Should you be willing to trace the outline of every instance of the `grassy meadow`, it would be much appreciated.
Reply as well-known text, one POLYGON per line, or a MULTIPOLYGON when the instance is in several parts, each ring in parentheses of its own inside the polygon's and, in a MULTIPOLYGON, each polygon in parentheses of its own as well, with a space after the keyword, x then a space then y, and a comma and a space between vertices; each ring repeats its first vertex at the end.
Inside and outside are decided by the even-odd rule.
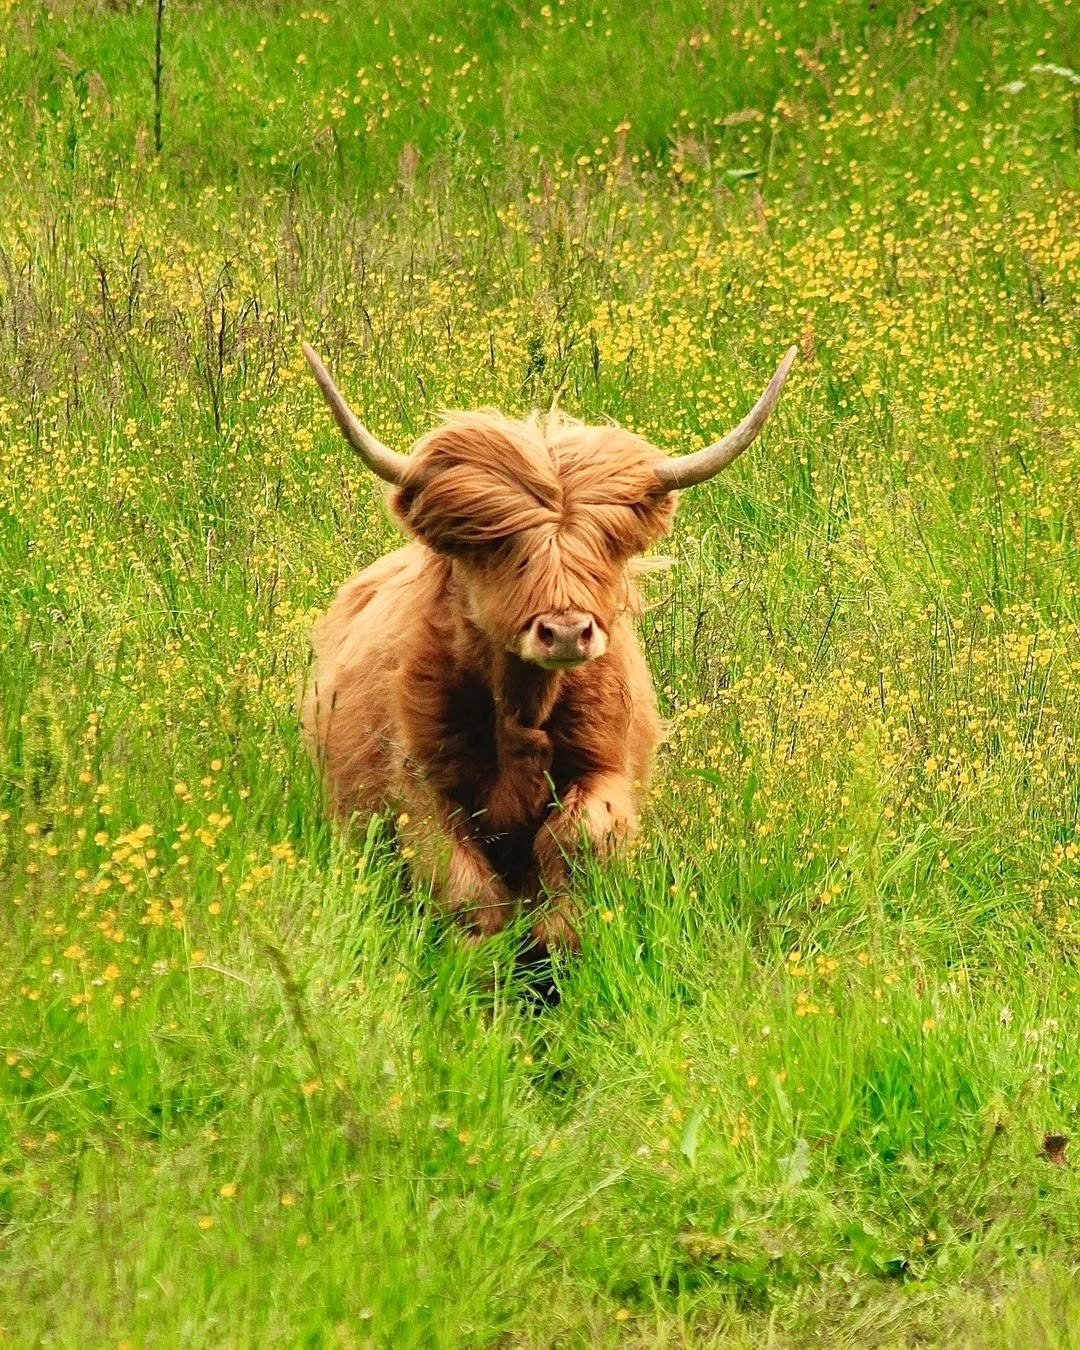
POLYGON ((74 1346, 1050 1346, 1075 1345, 1080 1315, 1080 582, 1075 283, 1079 262, 1080 30, 1065 0, 836 0, 490 3, 170 3, 165 11, 160 155, 154 146, 154 3, 0 0, 0 1344, 74 1346), (448 406, 548 407, 622 422, 672 452, 696 448, 741 418, 792 341, 802 355, 764 439, 724 477, 683 495, 669 569, 649 578, 642 634, 671 727, 634 854, 606 871, 583 867, 584 953, 554 969, 558 998, 538 1002, 514 971, 515 934, 470 950, 407 887, 386 828, 331 829, 296 723, 312 624, 347 575, 395 544, 379 486, 357 469, 304 367, 300 339, 313 342, 376 434, 403 450, 448 406))

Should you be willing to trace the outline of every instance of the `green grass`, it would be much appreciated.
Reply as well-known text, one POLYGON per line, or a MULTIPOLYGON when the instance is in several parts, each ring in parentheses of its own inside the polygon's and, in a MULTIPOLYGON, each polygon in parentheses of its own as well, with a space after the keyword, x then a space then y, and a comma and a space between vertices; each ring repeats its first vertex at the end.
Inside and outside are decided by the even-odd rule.
POLYGON ((1052 67, 1080 67, 1075 22, 1065 4, 738 4, 512 6, 374 5, 170 5, 166 11, 163 155, 152 153, 154 6, 0 3, 0 856, 0 1337, 22 1345, 1071 1345, 1079 1322, 1080 1193, 1073 1157, 1043 1143, 1080 1128, 1076 942, 1080 890, 1080 450, 1076 437, 1077 85, 1052 67), (583 868, 584 954, 553 972, 559 1000, 543 1004, 514 971, 515 934, 471 951, 406 886, 385 829, 333 830, 296 726, 311 625, 341 580, 393 544, 378 492, 342 446, 303 365, 300 337, 314 341, 378 435, 403 448, 446 406, 546 407, 620 420, 668 450, 688 449, 738 420, 792 340, 803 354, 764 441, 717 484, 684 494, 669 570, 651 580, 642 631, 670 727, 635 853, 607 871, 583 868))

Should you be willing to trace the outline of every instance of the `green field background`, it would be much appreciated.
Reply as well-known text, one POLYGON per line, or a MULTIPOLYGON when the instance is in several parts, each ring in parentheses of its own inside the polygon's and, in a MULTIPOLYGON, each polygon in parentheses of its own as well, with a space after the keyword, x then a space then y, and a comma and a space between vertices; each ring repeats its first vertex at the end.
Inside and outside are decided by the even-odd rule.
POLYGON ((155 143, 154 3, 0 2, 0 1344, 79 1346, 1073 1345, 1080 1318, 1080 1143, 1080 976, 1080 459, 1076 330, 1080 33, 1073 7, 1044 0, 524 3, 169 3, 164 11, 159 149, 155 143), (669 724, 637 845, 612 868, 582 867, 583 954, 554 968, 557 996, 541 1002, 515 971, 516 934, 468 948, 408 885, 384 826, 332 829, 297 727, 312 625, 345 577, 395 544, 380 490, 339 439, 302 361, 301 339, 313 342, 377 436, 404 450, 448 407, 546 408, 619 421, 673 454, 696 448, 740 419, 792 342, 802 356, 765 436, 728 475, 683 495, 668 568, 648 578, 641 634, 669 724))

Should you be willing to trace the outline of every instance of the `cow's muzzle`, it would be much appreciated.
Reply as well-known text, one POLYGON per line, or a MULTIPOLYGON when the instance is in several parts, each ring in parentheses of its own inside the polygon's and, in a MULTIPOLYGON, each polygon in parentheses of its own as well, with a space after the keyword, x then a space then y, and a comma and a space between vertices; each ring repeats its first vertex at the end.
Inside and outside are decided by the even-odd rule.
POLYGON ((536 616, 527 627, 520 644, 520 655, 522 659, 549 669, 562 669, 580 665, 603 655, 607 648, 607 636, 591 615, 576 611, 563 611, 536 616))

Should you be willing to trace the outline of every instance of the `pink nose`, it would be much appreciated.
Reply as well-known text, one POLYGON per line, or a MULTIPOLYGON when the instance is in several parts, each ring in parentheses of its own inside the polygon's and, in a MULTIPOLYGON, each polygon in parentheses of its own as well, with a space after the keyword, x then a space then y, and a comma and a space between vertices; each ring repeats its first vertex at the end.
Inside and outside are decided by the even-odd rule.
POLYGON ((533 622, 530 635, 532 648, 543 660, 555 663, 588 661, 595 653, 596 631, 594 621, 590 616, 574 611, 565 611, 560 613, 539 616, 533 622))

